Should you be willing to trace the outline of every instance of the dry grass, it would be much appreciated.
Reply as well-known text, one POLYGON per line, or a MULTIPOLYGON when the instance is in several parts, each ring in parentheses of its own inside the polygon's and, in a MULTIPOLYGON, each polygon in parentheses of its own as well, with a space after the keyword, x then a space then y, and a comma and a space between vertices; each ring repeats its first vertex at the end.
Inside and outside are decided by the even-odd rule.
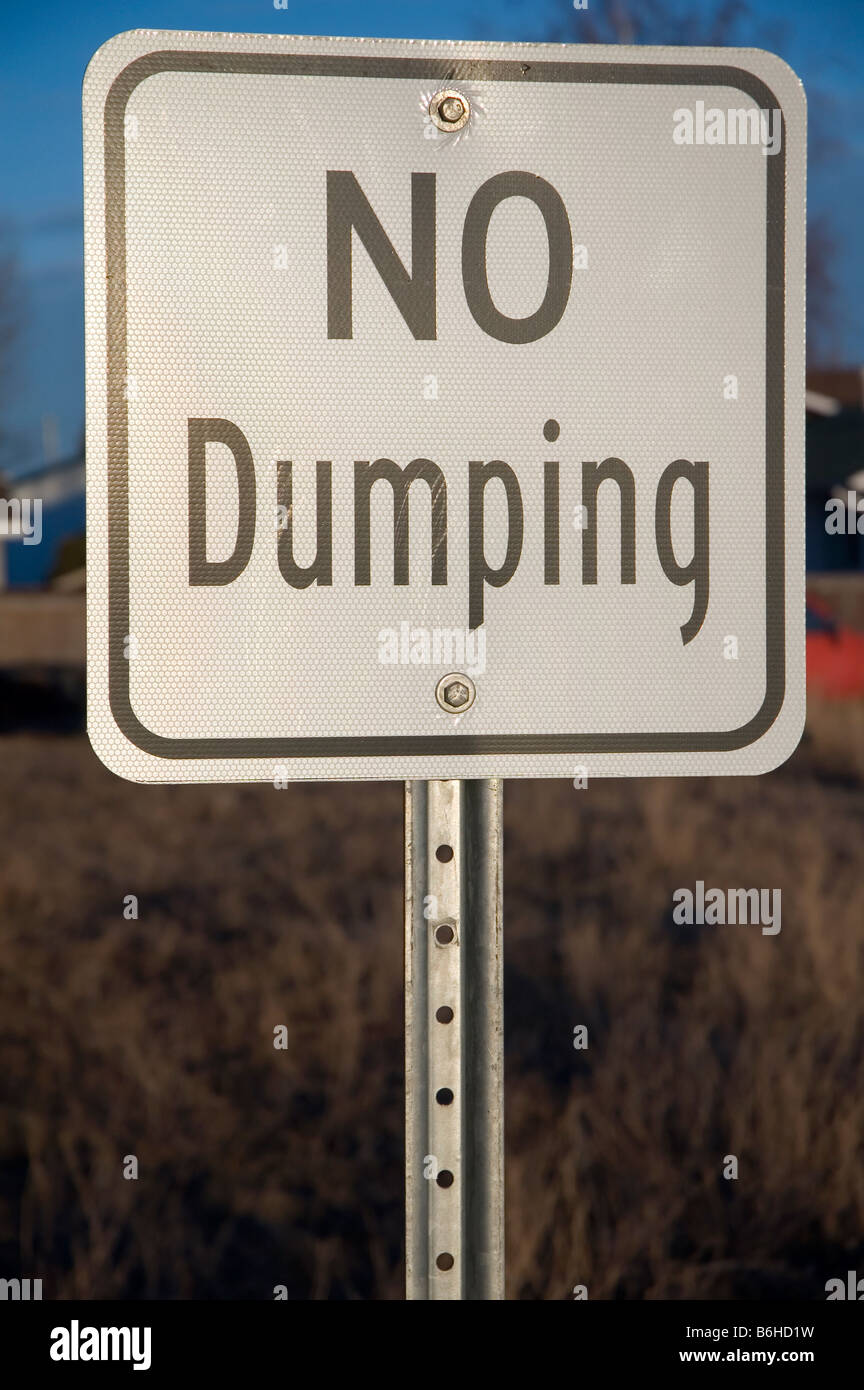
MULTIPOLYGON (((400 1299, 402 1233, 401 787, 389 785, 270 788, 142 788, 117 781, 98 764, 82 737, 5 737, 0 887, 0 1275, 43 1277, 46 1297, 269 1298, 278 1283, 295 1299, 400 1299), (124 1155, 139 1156, 139 1181, 122 1180, 124 1155), (138 894, 140 919, 123 920, 123 897, 138 894), (287 1025, 289 1050, 273 1050, 273 1026, 287 1025)), ((579 793, 566 782, 508 783, 506 835, 508 1294, 513 1299, 562 1299, 579 1282, 596 1298, 821 1297, 826 1279, 864 1262, 864 919, 861 884, 864 837, 864 718, 817 710, 810 742, 787 769, 759 780, 598 783, 579 793), (783 888, 783 932, 772 939, 752 927, 682 929, 671 924, 671 892, 700 878, 715 885, 783 888), (589 1051, 572 1050, 574 1024, 590 1027, 589 1051), (739 1181, 722 1180, 724 1154, 740 1158, 739 1181)))
POLYGON ((807 727, 799 755, 799 763, 808 765, 815 773, 850 782, 864 782, 864 700, 839 702, 833 699, 810 697, 808 704, 807 727))

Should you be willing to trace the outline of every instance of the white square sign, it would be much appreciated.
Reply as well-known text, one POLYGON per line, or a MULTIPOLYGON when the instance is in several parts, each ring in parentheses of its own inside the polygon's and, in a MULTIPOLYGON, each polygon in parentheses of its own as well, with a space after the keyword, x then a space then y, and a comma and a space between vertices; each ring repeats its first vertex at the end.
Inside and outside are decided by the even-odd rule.
POLYGON ((89 736, 114 772, 141 781, 193 781, 757 773, 778 765, 798 743, 804 711, 803 350, 805 108, 800 82, 782 60, 761 51, 345 40, 137 31, 115 37, 92 58, 85 83, 89 736))

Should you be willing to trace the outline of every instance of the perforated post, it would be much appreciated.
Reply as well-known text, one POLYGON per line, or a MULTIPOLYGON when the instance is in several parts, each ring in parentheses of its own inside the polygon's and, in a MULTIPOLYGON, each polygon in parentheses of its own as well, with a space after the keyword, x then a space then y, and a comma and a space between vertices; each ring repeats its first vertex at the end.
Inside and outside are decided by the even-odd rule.
POLYGON ((405 836, 406 912, 405 923, 406 1043, 406 1289, 409 1300, 495 1300, 504 1298, 503 1184, 503 1071, 501 823, 502 782, 497 780, 406 782, 405 836))

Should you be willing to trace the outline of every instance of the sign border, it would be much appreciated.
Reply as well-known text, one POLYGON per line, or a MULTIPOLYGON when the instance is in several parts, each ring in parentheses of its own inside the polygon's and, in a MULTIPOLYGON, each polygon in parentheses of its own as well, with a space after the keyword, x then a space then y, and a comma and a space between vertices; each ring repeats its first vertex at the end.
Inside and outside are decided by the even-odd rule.
POLYGON ((107 458, 108 480, 109 702, 115 722, 126 738, 144 752, 165 759, 364 757, 453 754, 452 734, 401 736, 167 738, 144 727, 131 706, 130 665, 123 652, 129 623, 128 421, 126 396, 126 242, 125 110, 133 91, 149 77, 167 71, 245 74, 411 78, 448 85, 458 80, 724 86, 743 91, 763 109, 776 108, 781 114, 781 150, 766 160, 766 355, 765 359, 766 689, 761 709, 739 729, 698 733, 615 733, 568 735, 460 735, 459 754, 634 753, 733 751, 757 742, 776 720, 785 699, 785 379, 786 121, 781 104, 763 80, 745 69, 721 63, 686 65, 639 62, 524 61, 509 59, 254 53, 171 49, 154 51, 130 62, 113 81, 104 108, 104 157, 107 309, 107 458))

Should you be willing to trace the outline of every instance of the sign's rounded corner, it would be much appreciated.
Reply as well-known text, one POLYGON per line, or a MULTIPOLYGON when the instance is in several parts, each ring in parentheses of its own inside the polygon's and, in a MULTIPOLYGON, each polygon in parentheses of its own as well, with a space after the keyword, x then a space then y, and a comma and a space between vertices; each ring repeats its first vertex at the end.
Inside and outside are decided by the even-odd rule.
POLYGON ((764 735, 751 746, 757 764, 753 770, 753 775, 762 776, 776 771, 789 761, 800 746, 805 731, 806 717, 806 694, 802 691, 799 697, 785 701, 778 715, 778 724, 767 730, 764 735), (760 757, 760 747, 763 751, 760 757))
POLYGON ((780 83, 781 95, 774 91, 772 86, 772 95, 785 116, 790 101, 800 101, 802 114, 806 120, 807 108, 807 95, 803 80, 787 61, 771 50, 753 46, 740 51, 742 56, 753 57, 754 65, 748 70, 762 81, 774 84, 780 83))
POLYGON ((106 770, 119 780, 136 783, 146 783, 149 779, 135 774, 131 769, 131 759, 127 762, 121 755, 117 747, 117 740, 121 739, 130 749, 134 747, 114 722, 113 729, 114 737, 107 736, 103 720, 95 721, 88 717, 86 728, 87 738, 93 753, 106 770))
POLYGON ((134 41, 140 42, 145 36, 152 37, 152 32, 142 28, 120 31, 102 42, 89 58, 82 77, 82 91, 86 95, 90 86, 103 79, 102 67, 110 63, 113 77, 118 75, 127 62, 142 55, 138 52, 130 53, 134 41))

